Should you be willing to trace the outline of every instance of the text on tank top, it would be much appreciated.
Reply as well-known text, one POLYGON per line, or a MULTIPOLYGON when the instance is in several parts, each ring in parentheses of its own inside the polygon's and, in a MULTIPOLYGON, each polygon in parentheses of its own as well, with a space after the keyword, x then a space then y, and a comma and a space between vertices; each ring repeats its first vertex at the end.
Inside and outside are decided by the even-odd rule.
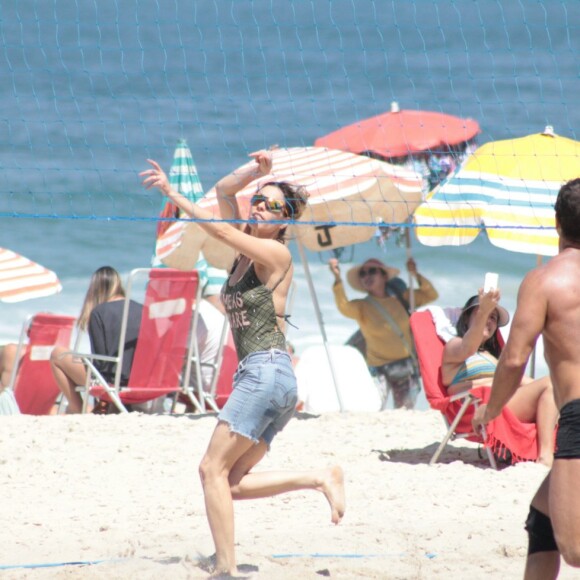
MULTIPOLYGON (((273 291, 265 286, 258 278, 252 262, 238 283, 230 286, 229 281, 231 273, 223 287, 221 296, 229 321, 239 360, 243 360, 250 353, 274 348, 286 351, 286 342, 284 334, 279 327, 273 301, 273 291)), ((234 265, 232 273, 236 270, 234 265)))

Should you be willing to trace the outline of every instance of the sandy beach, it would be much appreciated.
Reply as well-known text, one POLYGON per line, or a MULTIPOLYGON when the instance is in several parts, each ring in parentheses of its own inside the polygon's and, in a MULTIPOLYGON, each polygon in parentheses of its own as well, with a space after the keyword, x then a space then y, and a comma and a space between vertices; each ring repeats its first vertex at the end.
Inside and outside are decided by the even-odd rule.
MULTIPOLYGON (((548 470, 543 466, 529 463, 493 471, 478 455, 477 445, 458 441, 447 447, 439 464, 430 468, 427 463, 443 433, 442 419, 433 411, 399 411, 367 414, 298 415, 278 438, 259 469, 307 469, 339 463, 345 468, 348 510, 340 526, 331 525, 329 507, 321 493, 303 492, 268 499, 236 503, 237 550, 241 577, 261 579, 332 578, 521 578, 528 542, 523 526, 532 494, 548 470)), ((132 414, 107 416, 3 417, 0 423, 1 503, 0 578, 196 579, 208 577, 198 564, 213 551, 196 468, 215 424, 215 416, 154 416, 132 414)), ((578 578, 578 572, 563 565, 560 578, 578 578)))

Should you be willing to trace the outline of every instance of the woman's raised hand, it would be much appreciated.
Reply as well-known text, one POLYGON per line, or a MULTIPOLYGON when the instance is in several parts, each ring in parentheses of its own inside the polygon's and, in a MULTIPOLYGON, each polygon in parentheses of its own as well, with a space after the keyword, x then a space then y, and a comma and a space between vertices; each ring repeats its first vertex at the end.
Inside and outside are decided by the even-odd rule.
POLYGON ((492 312, 498 306, 501 296, 501 292, 497 289, 493 289, 487 292, 480 288, 478 292, 479 296, 479 308, 486 313, 492 312))
POLYGON ((257 165, 256 170, 263 175, 267 175, 271 173, 273 164, 271 151, 265 150, 261 150, 254 152, 250 153, 249 156, 255 160, 257 165))
POLYGON ((151 159, 147 159, 147 161, 152 167, 152 169, 145 170, 138 175, 143 178, 142 183, 148 190, 153 187, 157 187, 164 195, 169 195, 171 188, 166 174, 157 162, 151 159))
POLYGON ((329 268, 331 272, 335 277, 336 281, 340 281, 340 270, 339 261, 335 258, 330 258, 328 264, 329 264, 329 268))

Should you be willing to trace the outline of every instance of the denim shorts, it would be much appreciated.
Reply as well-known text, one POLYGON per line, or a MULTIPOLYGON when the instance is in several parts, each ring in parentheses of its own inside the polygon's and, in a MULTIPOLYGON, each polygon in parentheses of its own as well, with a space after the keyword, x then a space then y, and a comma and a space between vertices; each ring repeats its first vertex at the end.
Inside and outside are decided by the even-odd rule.
POLYGON ((269 447, 276 433, 281 431, 293 416, 297 402, 297 386, 290 356, 284 351, 273 349, 266 351, 260 351, 249 354, 240 363, 234 376, 233 390, 218 417, 219 420, 228 423, 231 431, 252 440, 256 443, 262 438, 269 447))

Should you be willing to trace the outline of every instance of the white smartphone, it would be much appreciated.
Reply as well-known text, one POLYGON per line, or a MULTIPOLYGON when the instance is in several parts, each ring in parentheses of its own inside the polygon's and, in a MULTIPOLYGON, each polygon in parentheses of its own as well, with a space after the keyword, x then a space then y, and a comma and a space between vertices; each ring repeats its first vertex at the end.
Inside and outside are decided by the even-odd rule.
POLYGON ((492 290, 498 290, 498 282, 499 274, 497 273, 489 272, 485 274, 484 287, 484 292, 486 293, 492 290))

